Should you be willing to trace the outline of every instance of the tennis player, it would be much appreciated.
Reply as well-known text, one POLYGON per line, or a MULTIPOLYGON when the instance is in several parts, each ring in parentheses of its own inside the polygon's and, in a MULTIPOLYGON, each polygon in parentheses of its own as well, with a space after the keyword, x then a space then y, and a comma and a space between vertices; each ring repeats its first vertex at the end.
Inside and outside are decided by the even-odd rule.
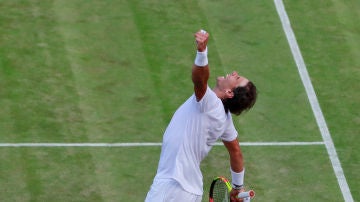
POLYGON ((240 199, 236 199, 235 196, 244 190, 244 172, 245 172, 242 154, 237 137, 238 133, 234 127, 231 114, 239 115, 244 111, 249 110, 255 103, 257 94, 255 85, 245 77, 241 76, 235 71, 229 74, 217 78, 216 86, 212 89, 208 86, 209 72, 208 58, 207 56, 208 50, 207 46, 209 35, 206 31, 201 30, 195 33, 195 38, 197 46, 197 51, 194 64, 192 68, 192 81, 194 85, 194 94, 183 103, 177 110, 173 116, 164 134, 162 148, 156 176, 145 200, 147 202, 201 202, 203 193, 203 179, 200 167, 200 162, 205 158, 212 147, 218 139, 222 140, 229 153, 230 159, 230 170, 232 178, 232 182, 231 201, 243 201, 240 199))

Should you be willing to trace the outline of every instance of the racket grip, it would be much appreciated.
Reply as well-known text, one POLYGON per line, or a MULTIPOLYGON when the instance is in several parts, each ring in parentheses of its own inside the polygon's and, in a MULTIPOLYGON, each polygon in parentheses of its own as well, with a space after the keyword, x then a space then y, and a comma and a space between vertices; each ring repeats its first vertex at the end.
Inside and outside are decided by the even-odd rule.
POLYGON ((255 192, 253 190, 249 190, 249 191, 239 193, 237 197, 238 198, 242 198, 246 199, 244 201, 250 201, 250 198, 253 198, 255 196, 255 192), (248 197, 248 200, 247 199, 248 197))

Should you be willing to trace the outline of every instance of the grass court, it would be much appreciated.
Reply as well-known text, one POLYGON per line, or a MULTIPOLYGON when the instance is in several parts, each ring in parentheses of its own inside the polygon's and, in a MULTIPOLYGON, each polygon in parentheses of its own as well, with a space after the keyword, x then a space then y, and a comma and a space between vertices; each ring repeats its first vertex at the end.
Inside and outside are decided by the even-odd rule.
MULTIPOLYGON (((105 0, 101 1, 75 0, 2 0, 0 6, 0 197, 3 202, 72 201, 80 202, 143 201, 155 175, 161 147, 141 144, 161 142, 163 133, 176 108, 192 94, 191 69, 195 54, 193 33, 202 28, 210 33, 209 44, 210 86, 214 86, 216 77, 236 70, 254 82, 259 90, 258 100, 252 111, 234 119, 245 158, 246 171, 245 184, 256 191, 255 201, 345 201, 330 158, 279 17, 274 1, 217 0, 105 0), (88 146, 65 146, 74 143, 94 143, 88 146), (318 143, 301 145, 285 144, 299 142, 318 143), (127 146, 123 143, 141 143, 137 146, 127 146), (99 143, 119 144, 113 145, 93 146, 99 143), (54 143, 65 143, 61 146, 51 145, 54 143), (273 145, 258 145, 261 143, 273 143, 273 145), (30 143, 22 146, 18 143, 30 143)), ((360 56, 360 32, 359 17, 360 3, 355 0, 342 1, 338 0, 298 1, 284 0, 284 5, 335 148, 354 201, 360 201, 360 157, 358 136, 360 127, 360 56)), ((222 146, 215 146, 202 164, 204 179, 204 201, 209 200, 207 195, 211 180, 218 175, 230 176, 227 150, 222 146)))

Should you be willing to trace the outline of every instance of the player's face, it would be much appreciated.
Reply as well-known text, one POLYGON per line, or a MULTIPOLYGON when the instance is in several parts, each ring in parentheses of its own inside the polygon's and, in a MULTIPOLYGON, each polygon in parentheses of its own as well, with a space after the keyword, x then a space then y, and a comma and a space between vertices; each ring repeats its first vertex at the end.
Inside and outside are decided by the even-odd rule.
POLYGON ((246 86, 249 81, 248 79, 244 77, 239 75, 236 71, 235 71, 230 74, 225 75, 227 76, 218 77, 217 80, 217 85, 223 89, 233 89, 240 86, 240 87, 245 86, 246 86))

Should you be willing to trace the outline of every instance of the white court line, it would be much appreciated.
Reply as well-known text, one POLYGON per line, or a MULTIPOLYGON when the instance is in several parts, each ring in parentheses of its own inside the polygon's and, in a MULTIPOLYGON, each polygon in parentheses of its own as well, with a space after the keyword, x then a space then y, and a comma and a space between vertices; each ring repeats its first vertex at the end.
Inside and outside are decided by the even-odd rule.
POLYGON ((302 81, 304 86, 310 103, 315 117, 319 128, 324 142, 335 173, 336 177, 344 198, 346 202, 352 202, 354 201, 345 177, 342 167, 329 131, 314 90, 304 61, 296 40, 295 35, 291 27, 290 21, 287 14, 283 4, 283 0, 274 0, 275 5, 288 41, 302 81))
MULTIPOLYGON (((160 146, 163 144, 161 143, 0 143, 0 147, 137 147, 156 146, 160 146)), ((243 142, 239 144, 242 146, 296 146, 317 145, 324 145, 324 143, 322 142, 243 142)), ((220 142, 216 142, 213 146, 219 146, 224 144, 220 142)))
POLYGON ((126 147, 145 146, 160 146, 163 144, 159 143, 0 143, 0 147, 126 147))

